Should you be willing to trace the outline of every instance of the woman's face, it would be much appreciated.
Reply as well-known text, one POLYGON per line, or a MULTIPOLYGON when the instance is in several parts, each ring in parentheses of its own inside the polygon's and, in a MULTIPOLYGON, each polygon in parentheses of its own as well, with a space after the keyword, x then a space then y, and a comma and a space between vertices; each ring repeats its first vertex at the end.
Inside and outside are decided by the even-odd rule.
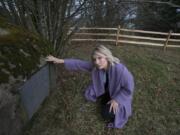
POLYGON ((108 67, 108 63, 107 59, 105 55, 98 52, 97 51, 93 57, 93 61, 95 65, 98 69, 105 69, 105 71, 108 67))

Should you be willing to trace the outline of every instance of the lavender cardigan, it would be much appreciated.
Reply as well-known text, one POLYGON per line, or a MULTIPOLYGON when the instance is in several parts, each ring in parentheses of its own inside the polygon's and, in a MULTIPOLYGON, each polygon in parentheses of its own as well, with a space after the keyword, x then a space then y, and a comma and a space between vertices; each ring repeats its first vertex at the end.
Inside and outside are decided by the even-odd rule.
MULTIPOLYGON (((109 67, 108 71, 109 77, 109 91, 111 99, 113 99, 117 101, 119 105, 119 111, 115 116, 114 124, 114 128, 121 128, 124 126, 132 112, 131 108, 132 96, 133 96, 134 84, 133 76, 123 64, 119 63, 109 67)), ((92 76, 92 82, 87 88, 85 91, 85 96, 87 100, 96 102, 97 97, 101 96, 105 92, 102 77, 101 77, 104 71, 99 69, 95 68, 91 62, 75 59, 66 59, 64 60, 65 64, 65 68, 68 70, 78 70, 91 72, 92 76)))

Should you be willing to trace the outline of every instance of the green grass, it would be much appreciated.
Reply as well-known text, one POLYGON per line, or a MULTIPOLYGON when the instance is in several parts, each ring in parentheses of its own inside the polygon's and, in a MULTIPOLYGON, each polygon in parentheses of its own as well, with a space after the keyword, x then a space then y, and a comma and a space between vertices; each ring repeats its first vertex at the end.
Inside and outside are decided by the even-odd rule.
MULTIPOLYGON (((53 91, 30 122, 24 130, 24 135, 177 135, 180 131, 180 100, 179 102, 180 96, 180 50, 169 50, 165 53, 159 48, 149 48, 129 46, 113 47, 109 46, 115 55, 121 59, 133 74, 135 78, 135 89, 133 103, 133 114, 123 129, 109 129, 105 128, 105 123, 101 117, 99 111, 99 103, 91 103, 86 101, 83 95, 84 88, 86 87, 90 80, 90 74, 86 73, 68 72, 62 66, 58 66, 59 71, 58 84, 57 90, 53 91)), ((67 57, 72 57, 84 59, 89 59, 90 53, 92 49, 92 44, 84 44, 80 45, 76 45, 67 55, 67 57)))

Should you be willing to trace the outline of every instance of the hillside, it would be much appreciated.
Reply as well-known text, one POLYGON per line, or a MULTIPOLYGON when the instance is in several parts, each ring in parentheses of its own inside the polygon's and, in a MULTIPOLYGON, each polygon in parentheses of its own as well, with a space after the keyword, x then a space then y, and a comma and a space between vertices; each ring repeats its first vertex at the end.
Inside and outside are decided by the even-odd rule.
MULTIPOLYGON (((180 131, 179 125, 180 123, 180 112, 179 108, 180 104, 180 67, 180 50, 171 49, 166 52, 163 52, 162 48, 147 48, 135 46, 122 46, 108 46, 116 56, 120 58, 133 74, 135 78, 135 89, 133 103, 133 114, 124 128, 120 130, 118 129, 106 129, 104 122, 99 113, 99 108, 98 103, 88 103, 83 96, 83 91, 90 80, 89 73, 69 72, 61 65, 58 66, 58 85, 56 90, 52 92, 50 96, 46 100, 38 112, 24 130, 24 135, 177 135, 180 131)), ((73 58, 90 59, 90 53, 95 44, 91 43, 81 43, 83 44, 73 45, 66 57, 73 58)))
POLYGON ((49 45, 48 43, 36 34, 26 30, 19 26, 17 26, 9 22, 5 19, 0 17, 0 122, 1 120, 0 127, 0 135, 6 135, 8 134, 19 135, 24 124, 25 124, 26 118, 24 114, 24 111, 20 102, 19 88, 24 81, 35 71, 43 64, 40 60, 42 57, 47 55, 47 52, 50 52, 49 45))

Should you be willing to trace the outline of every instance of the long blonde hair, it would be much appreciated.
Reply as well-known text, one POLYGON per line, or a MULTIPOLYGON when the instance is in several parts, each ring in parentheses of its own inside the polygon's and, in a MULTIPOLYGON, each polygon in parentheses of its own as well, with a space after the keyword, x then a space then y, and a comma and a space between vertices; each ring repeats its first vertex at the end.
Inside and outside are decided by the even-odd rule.
POLYGON ((102 45, 100 45, 96 47, 93 51, 91 57, 93 61, 93 56, 97 55, 96 54, 96 53, 100 53, 106 56, 107 60, 109 63, 109 64, 113 66, 115 62, 116 63, 120 63, 120 60, 116 57, 113 56, 111 51, 109 49, 102 45))

